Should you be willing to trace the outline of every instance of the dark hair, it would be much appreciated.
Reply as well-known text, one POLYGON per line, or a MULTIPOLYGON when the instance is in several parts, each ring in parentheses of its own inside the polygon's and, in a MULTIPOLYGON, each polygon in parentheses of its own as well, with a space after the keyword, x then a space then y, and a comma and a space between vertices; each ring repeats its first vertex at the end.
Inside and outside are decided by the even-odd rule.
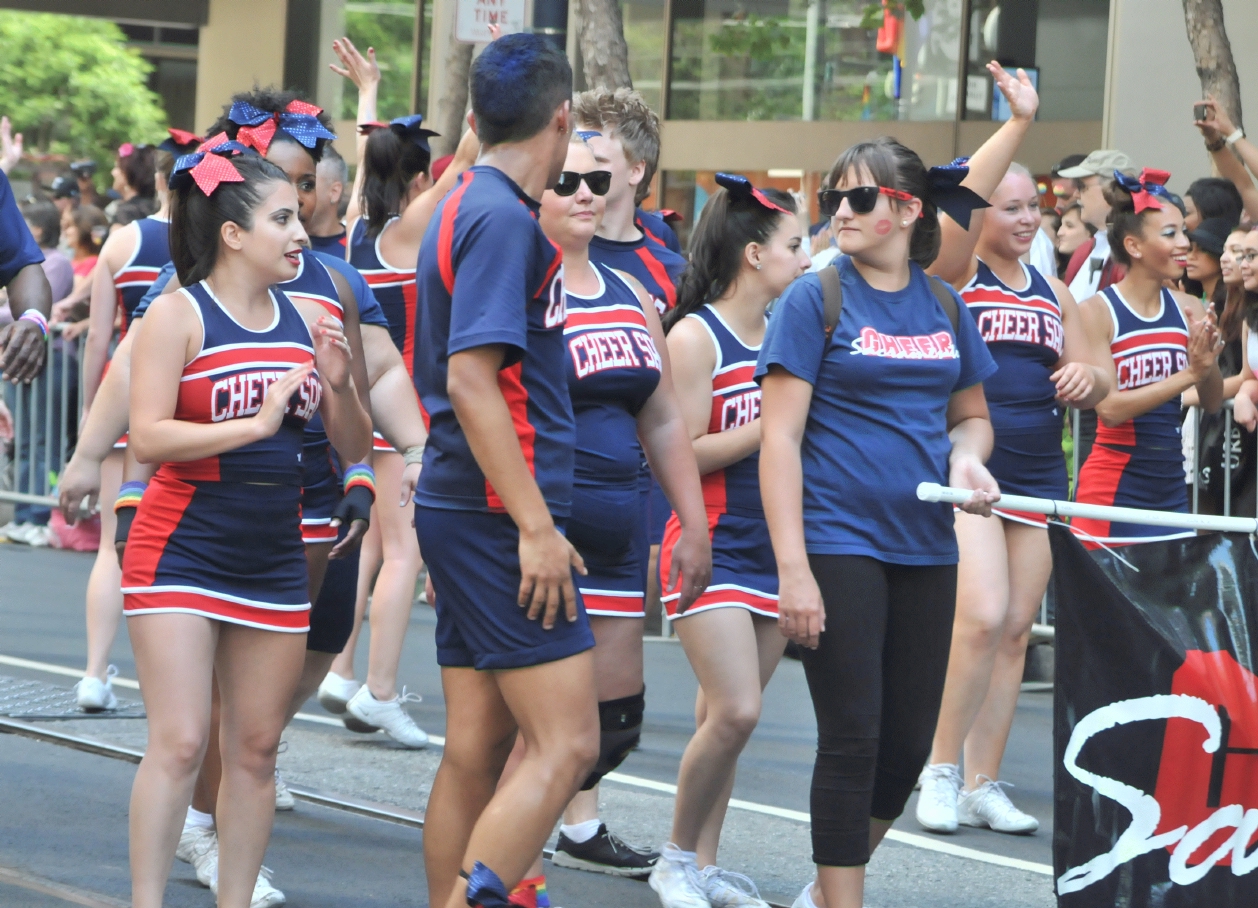
POLYGON ((1055 231, 1060 228, 1061 222, 1061 215, 1057 212, 1055 208, 1040 208, 1042 220, 1051 223, 1053 230, 1055 231))
POLYGON ((82 204, 72 211, 71 218, 78 232, 78 248, 90 255, 98 254, 107 235, 108 220, 101 208, 88 204, 82 204))
POLYGON ((60 211, 52 202, 40 200, 25 203, 21 207, 21 212, 25 220, 33 227, 38 228, 40 233, 39 246, 50 249, 56 247, 60 240, 60 223, 61 215, 60 211))
POLYGON ((154 199, 137 196, 127 201, 119 202, 114 209, 111 224, 119 226, 124 226, 153 214, 158 210, 154 199))
POLYGON ((420 147, 412 140, 399 135, 390 128, 377 128, 368 136, 360 165, 364 169, 360 197, 360 205, 367 219, 368 237, 378 236, 390 219, 399 214, 411 182, 418 174, 428 172, 431 160, 430 151, 420 147))
POLYGON ((1230 180, 1215 177, 1199 178, 1191 184, 1185 194, 1191 198, 1201 219, 1214 218, 1222 218, 1230 225, 1238 224, 1243 208, 1243 202, 1239 191, 1230 180))
MULTIPOLYGON (((240 127, 228 119, 231 106, 237 102, 246 102, 267 113, 283 113, 292 101, 306 101, 298 93, 272 87, 260 88, 255 86, 252 90, 234 94, 220 116, 206 133, 208 138, 225 131, 231 139, 235 140, 240 127)), ((325 146, 329 140, 322 138, 317 139, 313 148, 307 148, 283 130, 277 129, 271 141, 284 141, 299 145, 308 152, 316 164, 321 160, 325 146)), ((332 119, 326 111, 321 111, 316 117, 324 127, 332 132, 332 119)))
POLYGON ((1111 209, 1108 236, 1111 254, 1115 261, 1122 265, 1131 267, 1131 259, 1123 244, 1124 239, 1129 236, 1143 236, 1145 216, 1160 210, 1156 208, 1147 208, 1137 215, 1131 193, 1121 187, 1116 181, 1111 180, 1103 186, 1104 197, 1111 209))
POLYGON ((1061 212, 1061 219, 1063 222, 1066 215, 1072 212, 1076 213, 1081 223, 1088 232, 1090 236, 1094 236, 1096 232, 1096 228, 1083 218, 1083 210, 1081 202, 1073 202, 1061 212))
POLYGON ((230 220, 246 230, 252 229, 254 212, 263 199, 262 187, 272 182, 288 183, 288 177, 278 166, 251 152, 231 158, 232 163, 243 178, 242 182, 222 182, 208 198, 189 176, 182 173, 171 193, 171 220, 169 234, 171 257, 182 286, 190 286, 206 278, 217 263, 221 226, 230 220))
MULTIPOLYGON (((750 243, 766 243, 777 229, 783 214, 765 207, 749 196, 734 195, 722 187, 708 199, 690 238, 688 266, 682 276, 678 290, 676 306, 663 318, 666 332, 683 318, 724 295, 736 280, 742 267, 745 248, 750 243)), ((766 187, 760 191, 775 204, 792 213, 796 211, 795 200, 789 193, 766 187)))
POLYGON ((155 181, 157 150, 154 146, 144 145, 137 145, 129 156, 119 158, 119 166, 128 185, 142 198, 153 198, 156 192, 155 181))
MULTIPOLYGON (((929 267, 938 255, 940 247, 940 230, 937 207, 930 199, 930 185, 928 171, 918 154, 893 138, 886 136, 851 146, 838 157, 826 179, 829 186, 836 187, 846 173, 866 169, 878 186, 904 191, 919 199, 922 204, 922 216, 917 220, 910 240, 909 259, 923 268, 929 267)), ((892 205, 904 204, 893 200, 892 205)))
MULTIPOLYGON (((1062 178, 1059 173, 1063 170, 1070 169, 1078 166, 1083 163, 1087 156, 1079 153, 1075 153, 1067 156, 1053 166, 1050 170, 1050 175, 1052 179, 1057 179, 1062 178)), ((1075 179, 1076 185, 1080 184, 1081 180, 1075 179)))
POLYGON ((478 135, 483 146, 522 141, 539 133, 550 121, 557 107, 572 98, 572 70, 565 53, 544 36, 525 33, 513 33, 492 42, 471 65, 469 84, 472 109, 475 115, 478 135))
POLYGON ((1251 332, 1258 331, 1258 293, 1250 291, 1242 286, 1241 289, 1243 293, 1242 300, 1244 322, 1249 327, 1251 332))

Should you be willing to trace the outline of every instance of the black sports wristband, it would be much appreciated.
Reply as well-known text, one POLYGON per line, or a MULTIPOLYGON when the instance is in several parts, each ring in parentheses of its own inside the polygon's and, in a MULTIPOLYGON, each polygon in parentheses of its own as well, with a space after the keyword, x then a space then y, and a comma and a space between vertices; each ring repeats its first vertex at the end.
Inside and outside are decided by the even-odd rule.
POLYGON ((115 545, 122 544, 126 544, 133 521, 138 510, 138 506, 128 506, 116 508, 116 529, 114 541, 115 545))
POLYGON ((347 525, 352 522, 360 520, 370 524, 370 511, 374 501, 374 496, 368 487, 360 485, 354 485, 347 491, 334 511, 334 517, 340 520, 341 525, 347 525))

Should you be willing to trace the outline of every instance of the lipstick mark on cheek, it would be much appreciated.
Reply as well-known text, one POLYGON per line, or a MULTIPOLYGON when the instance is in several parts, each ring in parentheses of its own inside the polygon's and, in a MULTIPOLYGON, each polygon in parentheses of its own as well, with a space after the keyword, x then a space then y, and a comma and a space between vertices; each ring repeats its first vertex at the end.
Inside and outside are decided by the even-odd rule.
POLYGON ((891 221, 887 219, 883 219, 876 222, 875 227, 875 232, 880 236, 884 236, 890 233, 893 226, 891 221))

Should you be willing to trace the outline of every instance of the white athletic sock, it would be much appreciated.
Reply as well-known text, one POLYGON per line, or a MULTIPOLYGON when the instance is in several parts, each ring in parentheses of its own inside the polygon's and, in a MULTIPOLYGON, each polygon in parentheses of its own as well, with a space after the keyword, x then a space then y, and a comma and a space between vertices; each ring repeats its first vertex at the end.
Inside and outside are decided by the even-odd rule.
POLYGON ((593 838, 597 834, 602 822, 596 818, 573 825, 561 824, 560 829, 561 833, 575 843, 583 843, 593 838))
POLYGON ((185 819, 184 826, 185 831, 195 828, 200 828, 209 829, 214 828, 214 817, 210 814, 201 812, 190 806, 185 819))
POLYGON ((684 851, 673 843, 673 848, 677 850, 671 856, 675 861, 683 863, 697 864, 697 852, 689 851, 684 851))

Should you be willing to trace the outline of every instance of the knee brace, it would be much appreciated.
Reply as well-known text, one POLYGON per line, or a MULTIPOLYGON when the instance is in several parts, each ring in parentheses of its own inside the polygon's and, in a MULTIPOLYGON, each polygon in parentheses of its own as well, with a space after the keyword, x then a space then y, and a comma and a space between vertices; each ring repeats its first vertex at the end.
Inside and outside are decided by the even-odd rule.
POLYGON ((599 783, 602 777, 616 769, 633 749, 639 744, 645 703, 645 688, 640 694, 599 703, 600 727, 600 750, 598 762, 590 775, 582 786, 581 790, 589 790, 599 783))

